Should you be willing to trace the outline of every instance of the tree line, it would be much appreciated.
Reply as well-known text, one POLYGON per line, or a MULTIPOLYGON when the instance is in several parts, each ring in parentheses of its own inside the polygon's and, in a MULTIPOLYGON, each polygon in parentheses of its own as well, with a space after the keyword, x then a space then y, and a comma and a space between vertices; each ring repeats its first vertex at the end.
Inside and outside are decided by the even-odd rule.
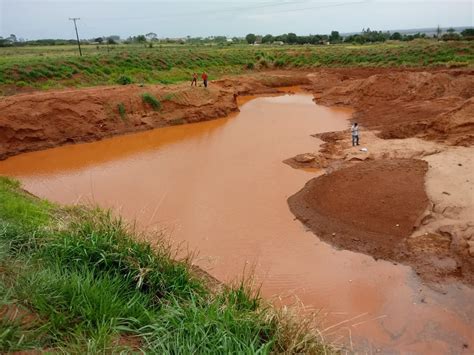
MULTIPOLYGON (((299 36, 294 33, 291 33, 274 36, 270 34, 263 36, 250 33, 246 35, 245 39, 248 44, 262 43, 263 44, 279 43, 290 44, 321 44, 354 43, 359 44, 380 42, 384 42, 388 40, 409 41, 421 38, 429 38, 426 34, 421 32, 414 34, 403 34, 399 32, 377 31, 366 28, 360 33, 343 36, 337 31, 333 31, 328 35, 315 35, 299 36)), ((474 40, 474 28, 465 29, 461 33, 457 33, 454 28, 450 28, 443 34, 441 29, 438 27, 436 34, 433 35, 434 38, 447 41, 452 40, 474 40)))
MULTIPOLYGON (((333 31, 329 34, 321 34, 301 36, 291 33, 276 35, 276 36, 269 34, 263 36, 250 33, 245 36, 245 38, 235 37, 229 38, 225 36, 195 37, 188 36, 184 38, 165 38, 159 39, 157 34, 153 32, 129 37, 123 40, 118 35, 104 36, 84 40, 80 40, 82 44, 106 44, 111 45, 120 43, 129 44, 135 43, 147 45, 151 47, 153 43, 196 44, 219 44, 217 45, 246 43, 251 44, 288 44, 292 45, 301 44, 324 44, 353 43, 358 44, 384 42, 388 40, 409 41, 421 38, 429 38, 425 33, 407 34, 403 34, 399 32, 377 31, 366 28, 360 33, 343 36, 337 31, 333 31)), ((77 40, 71 39, 50 39, 28 40, 18 39, 14 33, 9 36, 4 38, 0 36, 0 47, 21 46, 64 45, 75 44, 77 40)), ((444 34, 439 26, 433 37, 443 41, 464 40, 474 40, 474 28, 468 28, 459 33, 453 28, 448 28, 444 34)))

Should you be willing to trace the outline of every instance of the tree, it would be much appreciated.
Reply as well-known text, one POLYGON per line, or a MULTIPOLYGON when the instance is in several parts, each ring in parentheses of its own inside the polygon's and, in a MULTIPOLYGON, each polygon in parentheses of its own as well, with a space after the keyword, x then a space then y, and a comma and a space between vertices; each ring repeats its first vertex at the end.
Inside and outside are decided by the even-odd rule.
POLYGON ((115 36, 109 36, 107 39, 107 44, 111 45, 116 44, 117 44, 117 42, 113 37, 115 36))
POLYGON ((213 41, 216 43, 223 43, 227 42, 227 37, 225 36, 218 36, 214 37, 213 41))
POLYGON ((474 28, 470 28, 463 30, 461 33, 462 37, 465 39, 471 40, 474 39, 474 28))
POLYGON ((294 33, 288 33, 287 40, 288 44, 296 44, 298 40, 298 36, 294 33))
POLYGON ((148 33, 144 36, 149 40, 152 41, 155 41, 157 38, 157 34, 152 32, 148 33))
POLYGON ((262 39, 262 43, 272 43, 274 41, 274 37, 270 34, 265 35, 262 39))
POLYGON ((139 35, 134 38, 136 42, 141 43, 147 42, 146 41, 146 37, 143 35, 139 35))
POLYGON ((254 44, 256 40, 256 35, 251 33, 247 34, 245 38, 248 44, 254 44))
POLYGON ((448 28, 446 32, 450 34, 452 34, 456 32, 457 31, 453 28, 452 27, 448 28))
POLYGON ((331 43, 340 43, 342 39, 338 31, 332 31, 330 36, 329 39, 331 43))
POLYGON ((103 40, 104 41, 103 37, 99 37, 97 38, 96 39, 95 37, 94 42, 100 43, 98 44, 102 44, 103 40))
POLYGON ((398 40, 398 41, 402 40, 402 35, 398 32, 394 32, 390 37, 391 40, 398 40))
POLYGON ((17 42, 17 38, 15 34, 10 34, 10 36, 6 39, 9 41, 13 43, 17 42))

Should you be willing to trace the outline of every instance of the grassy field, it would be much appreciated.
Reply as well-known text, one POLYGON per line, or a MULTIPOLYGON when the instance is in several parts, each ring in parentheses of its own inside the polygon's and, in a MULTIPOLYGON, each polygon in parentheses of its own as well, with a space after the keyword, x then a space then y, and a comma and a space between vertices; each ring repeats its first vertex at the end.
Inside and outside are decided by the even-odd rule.
POLYGON ((84 57, 79 57, 75 46, 24 47, 10 48, 0 48, 0 93, 11 94, 22 88, 46 89, 68 87, 79 87, 119 83, 124 76, 136 83, 162 83, 166 84, 189 80, 193 72, 207 71, 212 79, 228 74, 238 74, 246 71, 270 68, 298 68, 307 69, 321 67, 432 67, 436 66, 455 67, 473 66, 474 62, 474 43, 466 41, 440 42, 429 40, 418 40, 410 42, 396 42, 366 45, 292 46, 259 46, 239 45, 223 46, 155 45, 152 49, 141 45, 132 45, 100 46, 88 45, 83 47, 84 57))
POLYGON ((153 249, 147 244, 136 242, 139 238, 120 221, 104 211, 82 208, 63 208, 35 198, 22 191, 17 182, 0 177, 0 322, 0 353, 30 350, 72 353, 129 353, 133 352, 166 353, 243 353, 300 352, 320 354, 330 352, 309 329, 308 324, 287 314, 279 313, 261 301, 258 295, 243 283, 211 292, 206 282, 196 276, 187 262, 173 260, 170 248, 163 242, 153 249))

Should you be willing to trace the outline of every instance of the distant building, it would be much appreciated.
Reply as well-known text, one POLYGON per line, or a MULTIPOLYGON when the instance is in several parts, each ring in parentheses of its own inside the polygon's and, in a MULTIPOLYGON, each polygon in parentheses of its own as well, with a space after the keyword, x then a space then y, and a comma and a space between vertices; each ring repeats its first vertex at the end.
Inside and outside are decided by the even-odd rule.
POLYGON ((284 45, 284 42, 282 41, 274 41, 273 44, 276 45, 284 45))

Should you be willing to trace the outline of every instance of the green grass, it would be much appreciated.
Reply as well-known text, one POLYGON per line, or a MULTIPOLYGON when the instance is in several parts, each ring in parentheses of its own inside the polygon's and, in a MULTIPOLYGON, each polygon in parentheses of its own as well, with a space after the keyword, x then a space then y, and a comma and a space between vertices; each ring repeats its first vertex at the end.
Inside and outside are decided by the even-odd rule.
POLYGON ((151 106, 151 108, 155 111, 159 111, 161 108, 161 104, 159 100, 153 95, 149 93, 143 93, 141 96, 143 102, 151 106))
POLYGON ((127 115, 125 105, 123 103, 119 103, 117 106, 117 109, 119 113, 121 119, 124 121, 127 119, 127 115))
POLYGON ((276 46, 264 45, 255 47, 246 45, 218 46, 170 45, 150 47, 132 45, 116 45, 109 53, 104 47, 84 46, 84 56, 79 57, 75 46, 65 46, 0 48, 0 93, 9 94, 20 88, 29 87, 40 89, 102 85, 116 85, 118 81, 122 83, 157 83, 168 84, 191 80, 193 72, 207 71, 212 79, 231 74, 239 74, 247 71, 268 68, 294 68, 309 69, 319 67, 401 67, 472 66, 474 62, 474 43, 470 41, 439 42, 431 40, 418 40, 410 42, 392 42, 364 45, 345 44, 325 46, 276 46))
POLYGON ((151 353, 253 353, 290 352, 323 353, 330 352, 310 330, 309 323, 288 316, 263 303, 258 294, 243 282, 211 292, 203 279, 197 277, 187 261, 176 261, 171 248, 159 235, 156 248, 139 241, 141 236, 109 212, 81 207, 70 208, 57 206, 29 195, 20 189, 17 182, 0 177, 0 311, 0 352, 33 350, 72 353, 146 352, 151 353), (9 309, 17 312, 5 312, 9 309))

